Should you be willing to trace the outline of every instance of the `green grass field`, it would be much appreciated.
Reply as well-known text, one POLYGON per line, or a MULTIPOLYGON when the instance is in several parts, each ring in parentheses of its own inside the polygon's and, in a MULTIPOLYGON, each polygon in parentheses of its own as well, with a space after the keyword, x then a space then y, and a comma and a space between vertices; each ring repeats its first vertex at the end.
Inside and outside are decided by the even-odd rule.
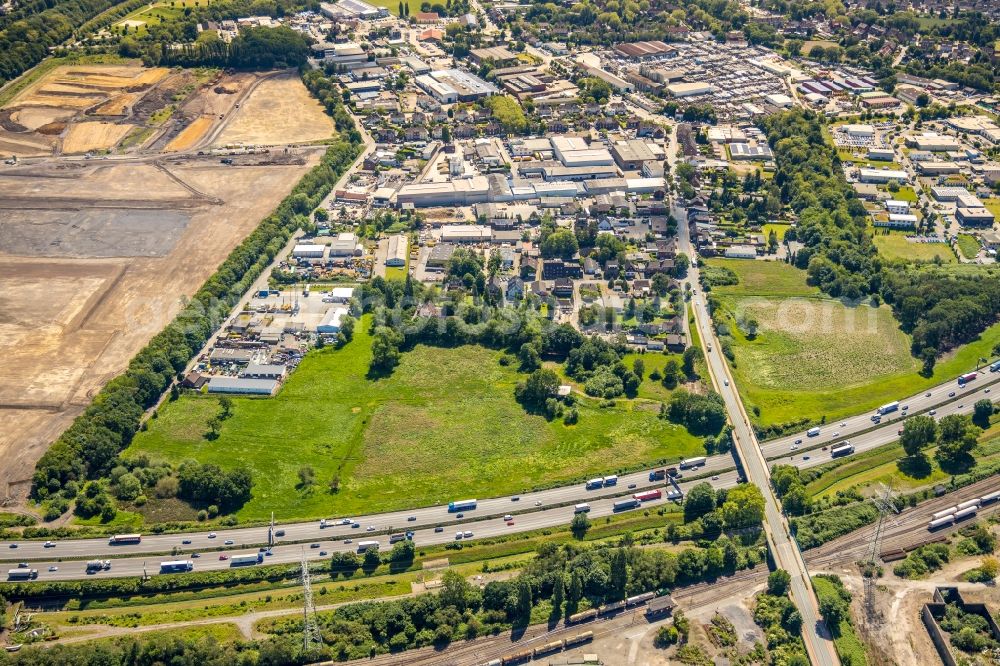
POLYGON ((981 247, 980 243, 974 236, 967 234, 959 234, 958 237, 957 242, 959 250, 965 259, 973 259, 977 257, 981 247))
MULTIPOLYGON (((843 619, 834 632, 834 641, 836 650, 843 663, 848 663, 854 666, 868 666, 865 646, 858 636, 849 620, 843 619)), ((822 599, 826 597, 838 597, 838 592, 834 583, 826 579, 818 577, 812 577, 812 582, 818 598, 822 599)))
POLYGON ((953 251, 949 245, 942 243, 919 243, 908 241, 905 232, 897 231, 891 231, 887 234, 880 230, 874 234, 873 239, 880 255, 889 259, 897 259, 909 261, 932 261, 937 257, 944 263, 955 263, 957 259, 953 251))
MULTIPOLYGON (((371 4, 388 9, 394 16, 399 16, 399 8, 400 4, 399 0, 372 0, 371 4)), ((421 2, 418 0, 403 0, 403 5, 407 7, 410 15, 414 15, 420 11, 421 2)))
POLYGON ((173 462, 191 459, 227 467, 248 464, 254 475, 253 497, 238 514, 241 519, 265 520, 273 509, 282 520, 398 509, 445 502, 464 497, 497 496, 667 458, 675 459, 701 453, 702 443, 682 428, 659 419, 655 403, 623 401, 613 408, 601 408, 592 400, 581 399, 579 423, 573 426, 526 414, 513 398, 514 385, 523 375, 498 363, 499 352, 472 346, 449 349, 420 347, 405 353, 391 377, 374 381, 366 377, 371 355, 369 334, 360 324, 353 341, 341 350, 327 349, 310 353, 274 399, 234 398, 234 415, 224 422, 218 440, 205 440, 206 422, 218 410, 216 398, 190 394, 164 406, 147 431, 139 434, 125 455, 144 453, 173 462), (304 489, 296 487, 298 467, 308 464, 315 470, 316 485, 304 489), (327 487, 334 475, 341 476, 340 492, 332 494, 327 487))
POLYGON ((775 233, 779 243, 783 241, 786 231, 790 228, 790 224, 778 224, 772 223, 763 225, 762 230, 763 235, 768 238, 772 229, 775 233))
POLYGON ((987 329, 979 340, 940 358, 930 379, 917 374, 921 364, 910 355, 910 338, 900 331, 889 307, 852 306, 824 297, 805 283, 805 273, 784 263, 731 260, 710 260, 709 265, 730 267, 741 279, 740 285, 712 289, 729 313, 759 321, 758 337, 750 341, 731 320, 736 366, 733 370, 740 392, 749 407, 760 408, 759 423, 764 426, 785 423, 803 418, 831 420, 855 414, 940 383, 974 367, 979 356, 989 356, 994 345, 1000 342, 1000 324, 987 329))

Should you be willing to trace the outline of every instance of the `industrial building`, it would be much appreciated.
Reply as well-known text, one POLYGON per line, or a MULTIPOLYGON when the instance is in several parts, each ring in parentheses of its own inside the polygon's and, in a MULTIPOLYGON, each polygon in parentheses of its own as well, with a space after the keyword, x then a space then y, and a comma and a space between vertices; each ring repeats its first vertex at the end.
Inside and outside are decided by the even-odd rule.
POLYGON ((325 302, 338 303, 347 303, 353 298, 355 289, 352 287, 333 287, 328 293, 324 294, 323 299, 325 302))
POLYGON ((994 215, 987 208, 960 208, 956 209, 956 219, 958 223, 964 226, 982 226, 991 227, 995 220, 994 215))
POLYGON ((339 332, 342 319, 349 314, 347 309, 343 307, 333 307, 325 314, 321 321, 317 326, 316 331, 320 334, 335 334, 339 332))
POLYGON ((957 163, 949 161, 924 161, 915 163, 916 169, 920 175, 931 176, 954 174, 961 172, 961 168, 957 163))
POLYGON ((489 242, 492 235, 492 230, 490 227, 481 225, 445 225, 441 227, 441 241, 447 243, 472 243, 489 242))
POLYGON ((441 103, 446 104, 454 103, 458 101, 473 101, 494 95, 499 92, 497 87, 470 73, 455 69, 433 71, 416 77, 415 81, 418 86, 441 103))
POLYGON ((907 172, 902 170, 879 169, 869 168, 859 168, 859 178, 861 182, 867 183, 884 184, 894 180, 901 183, 906 183, 910 181, 907 172))
POLYGON ((385 265, 391 267, 405 267, 408 254, 408 239, 406 235, 402 234, 397 234, 389 237, 388 242, 387 255, 385 265))
POLYGON ((359 256, 363 253, 363 249, 355 234, 351 232, 343 232, 331 241, 329 248, 329 257, 340 257, 359 256))
POLYGON ((709 94, 715 91, 715 87, 711 84, 703 82, 689 82, 687 83, 674 83, 666 86, 666 90, 671 96, 679 98, 709 94))
POLYGON ((297 244, 293 247, 292 254, 293 258, 302 260, 317 259, 322 260, 325 256, 326 246, 319 244, 297 244))
POLYGON ((761 160, 765 161, 773 159, 773 154, 768 144, 762 143, 752 146, 746 143, 733 143, 729 145, 732 160, 761 160))
POLYGON ((279 382, 273 379, 260 379, 224 376, 212 376, 208 383, 208 393, 221 393, 255 395, 273 395, 277 390, 279 382))
POLYGON ((654 153, 644 141, 636 139, 614 143, 611 147, 611 154, 615 162, 622 170, 631 171, 636 171, 641 169, 645 162, 656 160, 654 153))
POLYGON ((439 182, 412 184, 404 185, 398 192, 396 198, 398 207, 466 206, 476 203, 486 203, 489 199, 490 186, 488 178, 481 176, 477 176, 472 178, 455 180, 447 182, 439 182))

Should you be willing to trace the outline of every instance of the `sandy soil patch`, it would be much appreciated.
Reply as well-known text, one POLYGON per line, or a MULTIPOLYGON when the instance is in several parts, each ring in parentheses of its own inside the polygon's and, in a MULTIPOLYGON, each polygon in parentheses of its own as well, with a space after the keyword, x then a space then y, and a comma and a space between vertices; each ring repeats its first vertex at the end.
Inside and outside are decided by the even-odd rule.
POLYGON ((59 122, 66 120, 74 115, 74 111, 40 107, 24 107, 14 110, 11 114, 11 119, 31 130, 35 130, 46 125, 59 122))
POLYGON ((117 124, 98 122, 85 122, 72 125, 63 141, 63 153, 81 153, 91 151, 110 150, 135 126, 128 124, 117 124))
POLYGON ((277 144, 315 141, 331 137, 334 131, 333 120, 324 111, 320 103, 311 96, 299 77, 294 72, 273 77, 261 82, 242 105, 236 116, 222 133, 217 142, 221 145, 232 144, 277 144))
POLYGON ((15 155, 20 157, 44 155, 51 153, 55 140, 35 135, 15 134, 0 129, 0 156, 6 156, 15 155))
POLYGON ((167 152, 187 150, 196 144, 213 124, 214 118, 207 116, 199 116, 167 144, 164 150, 167 152))
MULTIPOLYGON (((151 166, 85 163, 59 169, 41 167, 19 168, 18 172, 39 175, 21 178, 0 173, 0 202, 16 193, 50 223, 70 228, 86 214, 98 222, 106 217, 108 202, 132 216, 175 214, 182 208, 165 208, 164 200, 179 201, 191 222, 168 231, 150 227, 146 217, 135 217, 147 229, 146 234, 169 233, 173 236, 167 254, 157 257, 46 259, 0 255, 0 354, 5 360, 4 380, 0 389, 0 494, 25 498, 34 464, 48 446, 81 412, 101 386, 124 369, 129 359, 180 310, 184 296, 190 296, 318 159, 320 151, 312 150, 302 165, 221 167, 217 159, 194 160, 183 165, 167 164, 167 168, 188 188, 151 166), (224 201, 219 206, 198 191, 224 201), (59 197, 68 197, 76 202, 66 205, 59 197), (149 206, 135 198, 146 197, 149 206)), ((142 252, 143 234, 133 234, 134 252, 142 252)), ((116 232, 108 236, 121 244, 128 238, 116 232)))
POLYGON ((104 98, 96 95, 84 96, 54 96, 41 94, 32 96, 27 104, 34 106, 43 106, 63 108, 69 108, 79 110, 88 108, 99 102, 104 98))
POLYGON ((94 112, 97 115, 105 115, 122 116, 126 115, 128 109, 135 101, 141 97, 141 93, 123 93, 114 97, 95 109, 94 112))

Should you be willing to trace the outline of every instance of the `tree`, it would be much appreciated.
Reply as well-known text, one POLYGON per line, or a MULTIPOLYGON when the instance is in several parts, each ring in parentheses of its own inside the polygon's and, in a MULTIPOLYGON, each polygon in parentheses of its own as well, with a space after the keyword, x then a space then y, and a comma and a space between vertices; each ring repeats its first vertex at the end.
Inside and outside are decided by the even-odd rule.
POLYGON ((687 496, 684 500, 684 516, 685 522, 691 522, 712 511, 716 508, 716 494, 714 488, 707 482, 703 482, 696 485, 688 492, 687 496))
POLYGON ((666 362, 664 368, 662 382, 665 388, 672 390, 677 387, 681 376, 680 373, 680 368, 676 359, 672 358, 666 362))
POLYGON ((768 594, 775 596, 785 596, 789 589, 791 578, 790 574, 785 569, 777 569, 769 574, 768 579, 768 594))
POLYGON ((975 403, 972 421, 978 426, 985 429, 989 427, 990 417, 994 414, 995 408, 991 400, 987 399, 981 399, 975 403))
POLYGON ((570 524, 571 532, 575 538, 582 540, 585 536, 591 525, 589 518, 585 512, 580 512, 575 514, 570 524))
POLYGON ((687 377, 692 378, 695 376, 695 364, 699 356, 699 350, 695 347, 692 346, 685 349, 682 358, 683 358, 682 369, 687 377))
POLYGON ((577 569, 573 569, 571 573, 570 584, 567 597, 567 607, 566 611, 568 615, 576 612, 579 602, 583 596, 583 585, 580 573, 577 569))
POLYGON ((973 425, 969 416, 956 414, 943 417, 939 423, 939 443, 936 456, 943 466, 963 465, 968 463, 969 454, 976 445, 979 428, 973 425))
POLYGON ((219 415, 219 419, 226 420, 233 414, 233 402, 231 398, 227 396, 221 396, 218 400, 220 410, 219 415))
POLYGON ((372 355, 371 368, 377 372, 386 372, 391 371, 399 361, 401 356, 399 348, 401 341, 401 335, 389 328, 383 326, 377 328, 372 342, 372 355))
POLYGON ((532 593, 530 584, 526 578, 520 578, 518 582, 517 591, 517 597, 515 615, 515 622, 520 625, 527 624, 530 620, 532 604, 532 593))
POLYGON ((542 242, 540 249, 542 256, 548 258, 553 258, 557 257, 566 260, 571 260, 579 249, 578 242, 575 235, 572 231, 565 229, 560 229, 549 234, 542 242))
POLYGON ((519 383, 515 389, 515 398, 523 405, 530 410, 540 410, 545 404, 546 400, 555 395, 560 383, 559 378, 553 370, 547 369, 538 369, 531 373, 525 381, 519 383))
POLYGON ((490 278, 495 277, 501 270, 503 262, 501 254, 499 249, 494 248, 490 253, 487 265, 487 272, 490 278))
POLYGON ((763 522, 764 510, 764 499, 760 489, 751 484, 741 484, 729 490, 722 506, 723 519, 727 528, 732 529, 759 525, 763 522))
POLYGON ((645 369, 643 360, 640 358, 636 358, 633 362, 632 370, 635 375, 641 380, 644 376, 644 371, 645 369))
POLYGON ((565 593, 565 582, 561 571, 557 573, 553 582, 552 605, 553 609, 552 614, 555 618, 560 615, 565 593))
POLYGON ((922 415, 918 415, 909 418, 905 421, 900 439, 900 443, 906 452, 908 456, 917 456, 924 447, 934 442, 937 436, 937 423, 933 417, 922 415))
POLYGON ((627 567, 626 552, 624 548, 619 548, 611 555, 610 572, 610 581, 609 599, 616 601, 624 600, 627 584, 627 567))
POLYGON ((379 547, 376 545, 366 549, 363 557, 362 568, 366 575, 371 575, 378 567, 381 563, 381 558, 379 552, 379 547))

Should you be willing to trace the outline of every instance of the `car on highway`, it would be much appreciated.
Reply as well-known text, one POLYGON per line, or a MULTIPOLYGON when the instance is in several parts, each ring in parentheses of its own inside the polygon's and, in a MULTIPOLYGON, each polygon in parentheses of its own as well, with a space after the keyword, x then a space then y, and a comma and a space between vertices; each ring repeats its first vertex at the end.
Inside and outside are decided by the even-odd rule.
POLYGON ((16 566, 19 568, 28 568, 29 566, 27 562, 21 562, 16 566))
POLYGON ((936 409, 932 409, 927 413, 932 416, 933 416, 937 413, 936 409))
POLYGON ((344 525, 348 525, 352 524, 353 520, 350 518, 345 518, 341 520, 341 524, 344 525))
POLYGON ((354 522, 356 523, 352 523, 351 526, 352 529, 356 528, 360 528, 360 523, 354 522))
POLYGON ((215 539, 217 536, 215 532, 210 532, 207 536, 207 538, 211 539, 215 539))
POLYGON ((951 392, 949 392, 948 397, 955 397, 956 393, 953 391, 951 392))
POLYGON ((727 379, 724 380, 724 385, 727 386, 729 386, 729 380, 727 379))
POLYGON ((637 484, 633 483, 628 485, 628 489, 633 489, 637 487, 637 484))
POLYGON ((53 548, 57 545, 54 542, 50 541, 46 541, 43 545, 44 548, 53 548))
POLYGON ((794 451, 798 449, 799 447, 797 444, 793 444, 790 448, 790 450, 794 451))
POLYGON ((964 404, 959 404, 958 407, 960 409, 964 407, 964 404))
POLYGON ((717 475, 713 475, 711 478, 716 481, 719 480, 719 476, 717 475))
POLYGON ((51 566, 47 568, 49 572, 57 572, 58 570, 58 566, 51 566))
POLYGON ((541 506, 542 504, 542 502, 540 501, 536 501, 534 504, 534 506, 541 506))
POLYGON ((375 526, 371 525, 369 525, 366 529, 367 532, 372 532, 376 530, 375 526))
POLYGON ((794 442, 795 445, 799 445, 802 443, 802 439, 796 439, 794 442))
POLYGON ((18 544, 14 543, 11 543, 9 546, 10 549, 14 549, 18 548, 18 544))
POLYGON ((225 554, 220 554, 219 556, 219 560, 222 561, 228 560, 229 558, 229 556, 225 554))
POLYGON ((984 391, 985 394, 987 394, 991 392, 991 390, 990 388, 986 388, 984 391))
POLYGON ((459 519, 465 518, 464 517, 464 513, 458 513, 456 517, 459 519))
POLYGON ((435 533, 439 533, 443 532, 444 528, 440 526, 436 527, 435 527, 434 531, 435 533))
POLYGON ((467 529, 464 533, 464 538, 468 539, 473 537, 473 532, 468 530, 467 529))
POLYGON ((846 427, 846 422, 841 422, 840 425, 840 427, 846 427))
POLYGON ((511 499, 512 502, 516 502, 520 500, 520 497, 518 496, 512 496, 511 499))
POLYGON ((190 557, 195 558, 199 558, 202 556, 198 553, 192 553, 190 556, 190 557))
POLYGON ((925 392, 925 397, 930 397, 932 395, 931 392, 927 392, 926 394, 925 392))
POLYGON ((314 543, 310 544, 310 546, 311 549, 316 549, 320 548, 320 544, 318 543, 314 543))
POLYGON ((188 545, 192 543, 193 542, 189 539, 185 539, 181 541, 183 545, 188 545))
POLYGON ((352 543, 352 539, 348 538, 349 539, 345 539, 343 543, 345 544, 349 544, 352 543))
POLYGON ((409 516, 407 519, 407 520, 412 522, 417 520, 416 516, 409 516))
POLYGON ((803 458, 804 461, 806 461, 810 459, 810 456, 806 455, 804 455, 803 458))
POLYGON ((832 433, 831 437, 834 438, 839 437, 840 434, 839 431, 836 431, 832 433))
POLYGON ((505 523, 509 526, 513 526, 515 524, 513 520, 510 520, 505 523))
POLYGON ((510 514, 506 514, 503 518, 504 521, 509 521, 513 519, 513 516, 510 514))
POLYGON ((234 541, 232 540, 226 540, 224 543, 224 545, 234 545, 234 541))
POLYGON ((460 532, 456 532, 455 536, 455 540, 461 540, 463 537, 463 532, 459 531, 460 532))
POLYGON ((324 557, 328 555, 327 551, 321 550, 319 554, 320 557, 324 557))
POLYGON ((907 411, 909 407, 907 406, 909 405, 904 405, 901 407, 901 411, 907 411))

